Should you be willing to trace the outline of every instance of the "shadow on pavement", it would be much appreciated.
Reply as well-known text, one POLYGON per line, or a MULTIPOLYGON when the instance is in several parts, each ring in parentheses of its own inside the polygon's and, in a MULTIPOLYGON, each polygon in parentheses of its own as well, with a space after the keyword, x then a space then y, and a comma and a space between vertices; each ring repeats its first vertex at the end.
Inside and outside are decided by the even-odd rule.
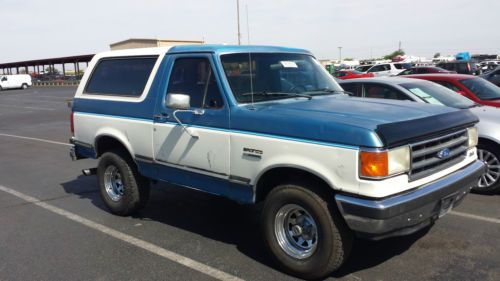
MULTIPOLYGON (((277 268, 266 251, 259 229, 259 210, 255 207, 240 205, 230 200, 185 188, 177 187, 162 183, 152 185, 150 200, 147 207, 132 217, 140 219, 155 221, 198 234, 213 240, 235 245, 240 252, 260 263, 273 268, 277 268)), ((391 238, 380 241, 371 241, 356 239, 350 257, 343 267, 332 276, 338 278, 366 269, 376 266, 404 252, 428 232, 428 228, 408 236, 391 238)), ((82 199, 88 200, 97 207, 103 210, 108 211, 100 197, 95 176, 81 176, 76 179, 62 184, 65 192, 77 195, 82 199)))

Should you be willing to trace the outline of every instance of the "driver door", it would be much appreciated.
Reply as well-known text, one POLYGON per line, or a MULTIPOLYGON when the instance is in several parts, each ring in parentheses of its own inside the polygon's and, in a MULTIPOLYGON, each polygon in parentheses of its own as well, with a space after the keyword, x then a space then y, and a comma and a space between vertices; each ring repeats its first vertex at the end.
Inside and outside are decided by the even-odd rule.
POLYGON ((230 143, 229 124, 229 108, 223 97, 218 76, 214 69, 211 54, 198 54, 196 55, 175 55, 171 57, 170 70, 168 80, 167 91, 163 97, 163 101, 158 103, 154 126, 153 139, 154 159, 158 163, 172 167, 222 177, 229 176, 230 143), (179 112, 165 106, 165 97, 169 94, 181 94, 190 96, 190 110, 197 110, 198 114, 186 111, 179 112), (177 122, 175 116, 184 125, 188 126, 188 132, 177 122), (189 135, 191 131, 195 136, 189 135))

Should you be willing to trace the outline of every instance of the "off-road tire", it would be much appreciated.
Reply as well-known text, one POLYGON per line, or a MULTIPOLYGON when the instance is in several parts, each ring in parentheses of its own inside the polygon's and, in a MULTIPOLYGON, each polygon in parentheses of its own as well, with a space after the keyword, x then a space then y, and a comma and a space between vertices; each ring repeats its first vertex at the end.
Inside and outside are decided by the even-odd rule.
POLYGON ((321 191, 305 184, 284 184, 276 187, 270 192, 266 198, 263 208, 261 221, 263 234, 266 245, 271 255, 281 269, 289 274, 305 279, 316 279, 325 277, 340 268, 349 255, 351 248, 353 236, 352 231, 350 231, 341 217, 334 203, 333 198, 321 191), (304 259, 298 259, 286 253, 280 245, 275 231, 276 215, 282 207, 290 204, 298 205, 309 213, 316 223, 318 236, 316 250, 308 257, 304 259))
POLYGON ((129 155, 129 154, 121 150, 113 150, 104 153, 100 158, 97 170, 97 175, 101 197, 110 211, 116 215, 125 216, 131 215, 144 207, 149 199, 150 187, 150 183, 148 179, 139 174, 136 165, 129 155), (104 181, 104 174, 108 166, 112 165, 117 167, 121 175, 123 184, 123 194, 118 201, 113 201, 107 193, 104 181))

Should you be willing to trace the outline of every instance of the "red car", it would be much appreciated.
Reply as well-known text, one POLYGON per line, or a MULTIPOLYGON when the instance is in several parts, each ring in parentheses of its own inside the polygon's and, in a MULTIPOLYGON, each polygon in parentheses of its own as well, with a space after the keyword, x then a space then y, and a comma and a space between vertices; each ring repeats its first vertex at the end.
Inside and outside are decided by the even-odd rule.
POLYGON ((334 75, 336 78, 344 80, 348 79, 361 78, 365 78, 374 77, 374 74, 372 73, 366 73, 360 72, 356 70, 340 70, 336 72, 335 71, 334 75))
POLYGON ((457 74, 418 74, 416 75, 407 75, 401 77, 417 78, 432 81, 442 85, 470 99, 479 104, 496 107, 500 107, 500 87, 499 87, 484 79, 473 75, 457 74))

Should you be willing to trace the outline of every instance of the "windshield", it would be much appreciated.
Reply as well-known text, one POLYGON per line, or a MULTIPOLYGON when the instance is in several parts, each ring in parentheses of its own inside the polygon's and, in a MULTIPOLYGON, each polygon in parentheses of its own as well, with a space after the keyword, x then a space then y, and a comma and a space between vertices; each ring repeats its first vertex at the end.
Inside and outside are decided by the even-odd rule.
POLYGON ((288 98, 307 95, 309 96, 330 94, 334 92, 342 92, 342 90, 331 75, 323 68, 319 62, 310 55, 300 54, 278 53, 239 53, 235 54, 222 55, 221 59, 224 71, 232 91, 236 99, 240 103, 246 103, 288 98))
POLYGON ((431 83, 405 83, 400 85, 425 102, 432 104, 443 105, 456 108, 467 108, 474 107, 475 103, 468 99, 441 85, 430 82, 431 83))
POLYGON ((481 100, 491 100, 500 99, 500 87, 497 86, 484 79, 480 78, 472 78, 459 81, 462 84, 481 100))

